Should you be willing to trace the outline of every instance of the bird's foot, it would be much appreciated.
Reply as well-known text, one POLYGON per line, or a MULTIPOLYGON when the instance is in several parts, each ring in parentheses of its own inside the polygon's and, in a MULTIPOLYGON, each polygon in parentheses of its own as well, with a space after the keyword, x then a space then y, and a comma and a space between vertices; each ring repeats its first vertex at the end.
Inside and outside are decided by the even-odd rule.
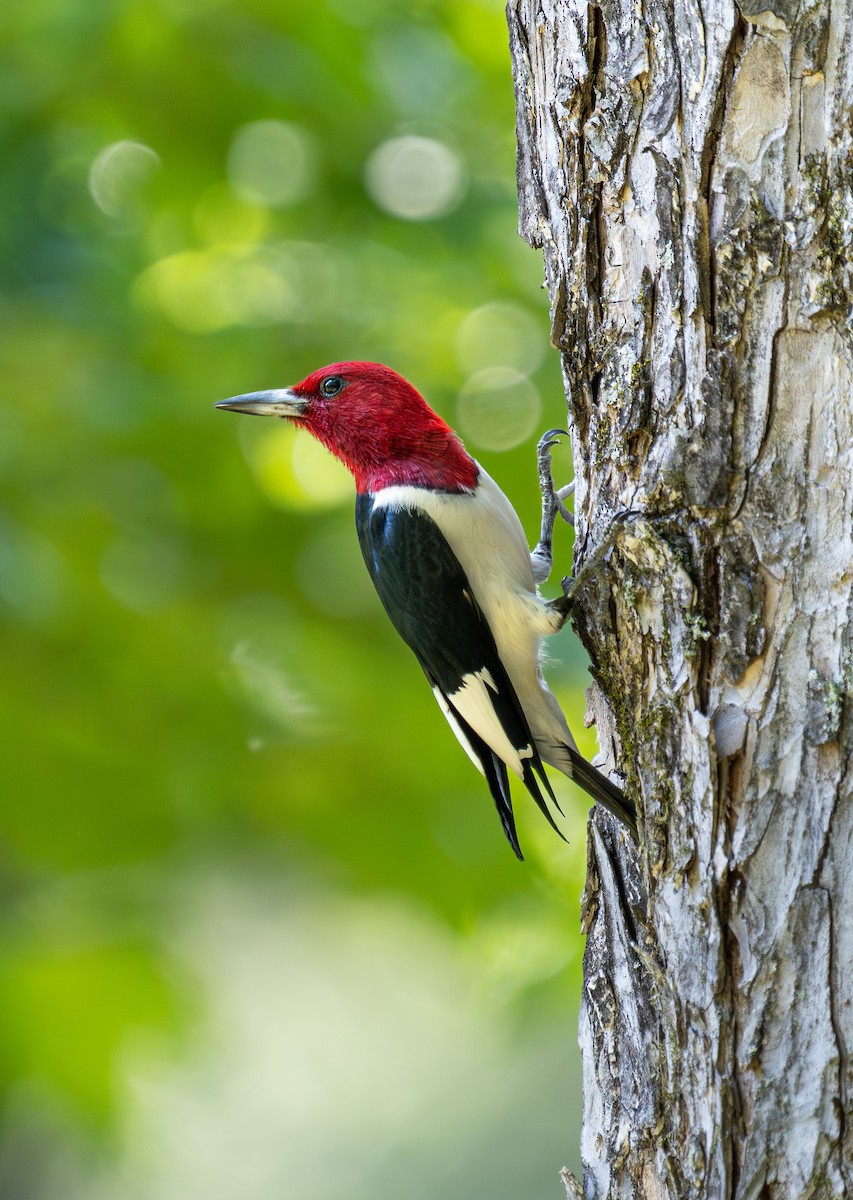
POLYGON ((574 516, 563 502, 574 493, 574 481, 559 489, 555 488, 552 471, 552 447, 559 444, 560 438, 569 436, 565 430, 554 429, 547 432, 540 440, 537 447, 537 459, 541 493, 543 500, 543 514, 542 533, 548 533, 552 530, 556 512, 559 512, 565 522, 574 526, 574 516))
POLYGON ((574 605, 574 600, 570 588, 566 591, 566 584, 571 582, 571 580, 563 579, 564 594, 552 600, 546 602, 547 607, 555 616, 555 632, 559 631, 569 618, 572 609, 574 605))
POLYGON ((553 559, 552 548, 553 528, 557 513, 569 524, 574 526, 574 517, 565 504, 565 500, 574 493, 574 482, 559 489, 555 487, 553 479, 551 448, 558 443, 561 436, 569 436, 564 430, 555 429, 547 432, 538 443, 537 456, 542 506, 542 515, 539 541, 530 555, 535 581, 542 584, 550 575, 553 559))

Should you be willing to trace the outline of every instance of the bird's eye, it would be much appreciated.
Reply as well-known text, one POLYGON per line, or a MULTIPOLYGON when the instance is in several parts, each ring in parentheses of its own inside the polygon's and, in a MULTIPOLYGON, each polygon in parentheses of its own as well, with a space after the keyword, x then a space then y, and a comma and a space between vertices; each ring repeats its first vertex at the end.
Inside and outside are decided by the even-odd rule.
POLYGON ((331 376, 324 379, 320 385, 320 392, 325 396, 330 397, 339 393, 345 385, 345 380, 340 376, 331 376))

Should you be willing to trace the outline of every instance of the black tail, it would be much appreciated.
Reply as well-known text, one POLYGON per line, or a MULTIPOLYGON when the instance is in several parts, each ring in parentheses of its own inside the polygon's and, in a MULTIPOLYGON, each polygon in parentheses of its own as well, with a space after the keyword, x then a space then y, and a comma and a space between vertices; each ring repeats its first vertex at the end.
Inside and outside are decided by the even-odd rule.
POLYGON ((634 803, 626 797, 622 790, 588 762, 574 749, 567 747, 572 766, 571 777, 594 799, 599 802, 626 825, 634 840, 638 840, 636 809, 634 803))

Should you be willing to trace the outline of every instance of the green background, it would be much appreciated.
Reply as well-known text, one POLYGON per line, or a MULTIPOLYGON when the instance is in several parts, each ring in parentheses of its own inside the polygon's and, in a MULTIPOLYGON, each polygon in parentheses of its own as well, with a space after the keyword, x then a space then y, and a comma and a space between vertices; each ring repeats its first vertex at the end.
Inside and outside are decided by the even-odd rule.
MULTIPOLYGON (((484 786, 451 736, 415 662, 385 621, 360 562, 352 521, 352 484, 329 458, 281 425, 213 411, 213 401, 238 392, 285 385, 336 358, 386 361, 417 384, 509 494, 534 542, 539 508, 533 448, 540 432, 565 420, 557 354, 550 350, 541 258, 516 237, 513 95, 502 5, 491 0, 316 0, 311 5, 261 0, 31 0, 1 13, 3 142, 0 220, 0 746, 2 753, 0 981, 0 1193, 5 1199, 178 1198, 559 1197, 558 1167, 577 1162, 579 1095, 576 1038, 586 800, 562 779, 564 846, 521 793, 516 796, 525 865, 507 847, 484 786)), ((571 632, 552 641, 549 675, 588 754, 594 743, 582 726, 586 666, 571 632)), ((557 551, 565 570, 572 543, 561 529, 557 551)))

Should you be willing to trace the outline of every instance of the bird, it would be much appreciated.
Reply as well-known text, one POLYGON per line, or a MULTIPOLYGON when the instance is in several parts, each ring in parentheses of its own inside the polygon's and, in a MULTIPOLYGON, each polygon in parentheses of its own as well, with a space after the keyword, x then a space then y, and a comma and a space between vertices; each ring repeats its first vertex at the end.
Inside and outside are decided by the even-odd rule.
MULTIPOLYGON (((561 812, 543 764, 560 770, 622 821, 636 841, 636 807, 618 786, 581 756, 558 701, 544 679, 541 667, 543 638, 558 632, 569 616, 569 597, 546 600, 536 586, 549 573, 556 493, 543 491, 543 532, 532 556, 520 520, 507 497, 415 387, 394 370, 379 363, 351 361, 324 366, 289 388, 241 394, 218 402, 216 408, 284 419, 309 432, 349 469, 355 481, 357 535, 367 570, 392 625, 414 653, 454 734, 487 783, 508 842, 521 860, 508 774, 518 776, 551 826, 562 836, 548 802, 561 812)), ((555 440, 548 434, 539 447, 547 452, 555 440)))

